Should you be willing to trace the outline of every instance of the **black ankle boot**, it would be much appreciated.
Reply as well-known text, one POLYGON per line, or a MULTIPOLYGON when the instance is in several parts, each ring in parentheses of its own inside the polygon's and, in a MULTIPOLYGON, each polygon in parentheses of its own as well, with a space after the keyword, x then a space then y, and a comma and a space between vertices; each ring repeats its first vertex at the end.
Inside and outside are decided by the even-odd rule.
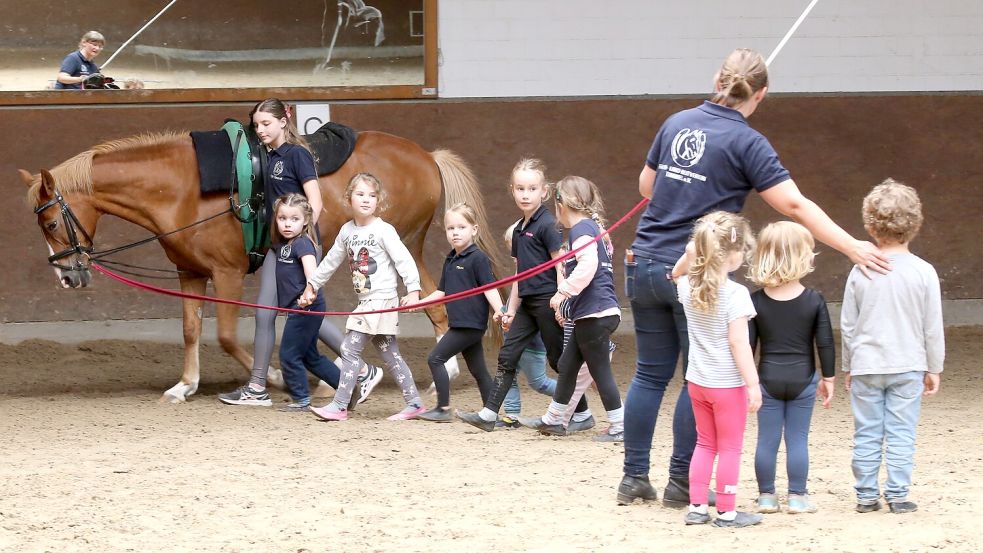
MULTIPOLYGON (((682 508, 690 505, 689 486, 689 481, 688 477, 670 476, 664 491, 663 500, 663 504, 668 507, 682 508)), ((711 489, 708 494, 708 503, 711 507, 716 505, 716 495, 715 491, 711 489)))
POLYGON ((637 499, 645 501, 657 501, 657 492, 650 482, 647 476, 642 476, 636 477, 625 475, 618 487, 617 494, 617 501, 619 505, 628 505, 632 503, 637 499))

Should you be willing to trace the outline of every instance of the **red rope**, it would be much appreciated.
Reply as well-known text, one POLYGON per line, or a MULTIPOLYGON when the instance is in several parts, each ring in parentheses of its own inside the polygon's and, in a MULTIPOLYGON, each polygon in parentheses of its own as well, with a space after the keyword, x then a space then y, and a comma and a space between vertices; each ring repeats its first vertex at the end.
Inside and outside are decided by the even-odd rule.
MULTIPOLYGON (((585 248, 601 240, 632 217, 648 203, 649 199, 643 199, 626 214, 591 241, 565 254, 559 258, 551 260, 506 278, 472 289, 448 295, 438 299, 407 306, 402 306, 372 311, 359 312, 360 315, 394 312, 427 307, 442 304, 476 295, 529 278, 552 268, 575 255, 585 248)), ((169 296, 262 309, 272 310, 282 312, 324 316, 348 316, 353 312, 329 311, 322 312, 262 305, 241 301, 187 293, 160 287, 134 280, 114 272, 93 261, 90 265, 97 271, 110 278, 128 286, 169 296)))

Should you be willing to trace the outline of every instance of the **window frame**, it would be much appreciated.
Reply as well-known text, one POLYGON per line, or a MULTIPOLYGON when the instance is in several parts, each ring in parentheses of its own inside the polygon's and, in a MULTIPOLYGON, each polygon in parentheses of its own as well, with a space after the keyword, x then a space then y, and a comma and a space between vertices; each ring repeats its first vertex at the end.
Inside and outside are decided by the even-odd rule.
POLYGON ((279 97, 296 101, 329 100, 353 100, 434 99, 438 98, 437 81, 438 53, 437 42, 437 0, 423 0, 424 22, 424 81, 422 85, 393 85, 302 87, 228 88, 114 90, 72 90, 0 91, 0 106, 55 105, 152 104, 167 103, 199 103, 257 101, 271 97, 279 97))

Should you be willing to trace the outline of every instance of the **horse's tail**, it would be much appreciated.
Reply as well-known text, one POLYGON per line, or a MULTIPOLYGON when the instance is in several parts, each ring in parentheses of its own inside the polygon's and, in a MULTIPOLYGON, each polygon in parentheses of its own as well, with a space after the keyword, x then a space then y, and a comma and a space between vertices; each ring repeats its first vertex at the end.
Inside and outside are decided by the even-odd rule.
MULTIPOLYGON (((475 239, 476 245, 488 255, 496 269, 496 273, 500 275, 507 272, 502 255, 488 223, 487 211, 478 181, 464 160, 451 151, 441 149, 431 153, 440 173, 444 189, 444 206, 445 210, 459 203, 465 203, 474 209, 476 217, 476 223, 478 227, 478 233, 475 239)), ((499 325, 492 325, 493 334, 497 339, 500 335, 499 325)))

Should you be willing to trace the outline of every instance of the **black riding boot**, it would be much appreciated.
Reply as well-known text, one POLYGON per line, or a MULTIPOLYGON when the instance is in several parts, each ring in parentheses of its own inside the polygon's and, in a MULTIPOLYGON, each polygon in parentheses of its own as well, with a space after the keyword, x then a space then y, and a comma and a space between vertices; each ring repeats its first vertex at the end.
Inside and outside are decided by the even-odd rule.
MULTIPOLYGON (((689 488, 689 481, 688 477, 670 476, 664 491, 663 500, 663 504, 668 507, 682 508, 690 505, 689 488)), ((716 502, 716 492, 711 489, 708 494, 708 502, 710 506, 715 506, 716 502)))
POLYGON ((636 477, 625 475, 619 485, 617 492, 617 501, 619 505, 628 505, 632 503, 637 499, 645 501, 655 501, 658 499, 656 490, 651 484, 647 476, 640 476, 636 477))

